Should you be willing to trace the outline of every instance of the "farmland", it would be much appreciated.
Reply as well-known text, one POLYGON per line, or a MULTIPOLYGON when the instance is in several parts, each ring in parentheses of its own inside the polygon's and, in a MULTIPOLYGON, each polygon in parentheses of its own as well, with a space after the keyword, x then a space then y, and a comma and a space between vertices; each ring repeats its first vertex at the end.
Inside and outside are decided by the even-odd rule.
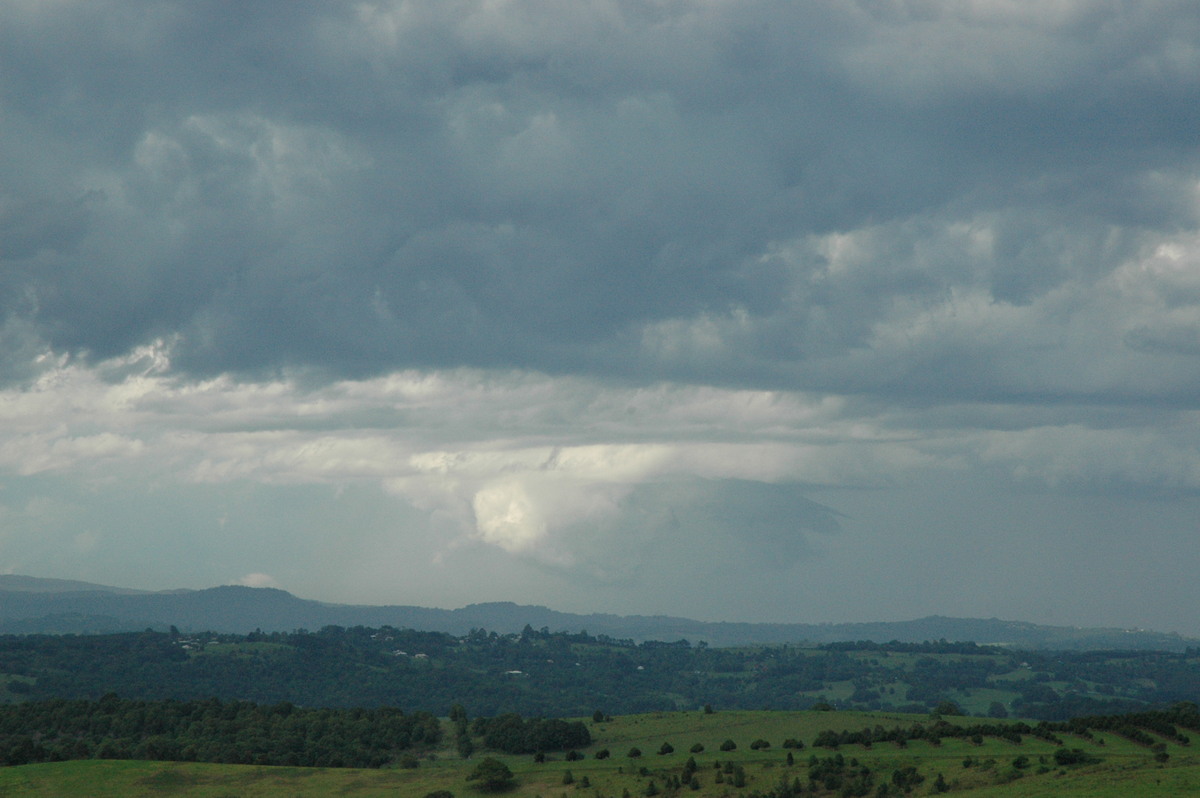
MULTIPOLYGON (((822 732, 904 728, 933 723, 929 716, 851 712, 692 711, 637 714, 589 722, 593 743, 573 754, 555 753, 538 758, 481 751, 463 759, 449 745, 423 750, 417 766, 374 769, 274 767, 173 762, 88 760, 30 765, 0 769, 0 794, 7 796, 269 796, 424 796, 443 789, 461 797, 487 794, 467 777, 483 758, 494 757, 511 769, 514 784, 504 794, 519 798, 570 795, 588 798, 656 793, 698 796, 874 795, 933 794, 944 787, 946 794, 970 796, 1139 796, 1194 794, 1200 789, 1200 760, 1189 745, 1156 736, 1151 747, 1114 734, 1059 735, 1061 743, 1026 735, 1018 742, 989 736, 976 743, 968 739, 910 740, 904 744, 851 744, 822 749, 811 744, 822 732), (1082 752, 1082 763, 1060 763, 1062 751, 1082 752), (782 747, 785 741, 800 741, 804 748, 782 747), (721 751, 732 740, 737 748, 721 751), (676 784, 685 771, 693 775, 676 784)), ((975 718, 945 718, 960 725, 975 723, 975 718)))

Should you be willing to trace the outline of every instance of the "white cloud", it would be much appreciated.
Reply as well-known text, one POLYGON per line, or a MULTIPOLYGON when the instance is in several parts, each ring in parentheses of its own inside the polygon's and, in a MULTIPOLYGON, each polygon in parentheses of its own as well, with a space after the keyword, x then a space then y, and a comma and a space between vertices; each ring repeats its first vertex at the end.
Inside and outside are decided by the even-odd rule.
POLYGON ((280 586, 276 579, 270 575, 265 573, 254 572, 245 575, 236 580, 235 584, 250 587, 262 588, 265 587, 278 588, 280 586))

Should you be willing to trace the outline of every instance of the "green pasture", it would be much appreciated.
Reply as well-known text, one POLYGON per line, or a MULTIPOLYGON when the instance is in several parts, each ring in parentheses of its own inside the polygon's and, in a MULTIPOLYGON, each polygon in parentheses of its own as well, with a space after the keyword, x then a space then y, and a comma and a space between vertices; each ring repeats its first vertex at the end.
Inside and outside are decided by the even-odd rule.
MULTIPOLYGON (((582 760, 568 762, 560 751, 538 764, 532 756, 496 755, 515 773, 517 785, 503 795, 519 798, 620 798, 626 789, 633 798, 644 795, 651 780, 665 797, 668 777, 679 774, 689 756, 696 758, 699 790, 684 787, 675 795, 702 798, 730 798, 768 790, 798 777, 808 796, 808 758, 840 755, 848 763, 871 768, 878 782, 889 780, 893 770, 912 765, 926 778, 911 794, 930 795, 939 773, 951 790, 946 795, 1036 798, 1040 796, 1163 796, 1200 795, 1200 759, 1189 746, 1167 743, 1168 761, 1157 763, 1151 750, 1113 735, 1097 733, 1093 740, 1062 735, 1067 748, 1079 748, 1104 760, 1097 764, 1058 768, 1053 757, 1057 745, 1026 736, 1020 744, 986 737, 982 745, 947 738, 939 746, 916 740, 903 747, 890 743, 842 746, 837 752, 810 746, 819 731, 902 726, 929 722, 929 717, 891 713, 730 711, 707 714, 695 711, 622 716, 597 724, 588 720, 594 739, 582 760), (716 781, 716 762, 740 765, 745 775, 745 786, 735 787, 728 777, 716 781), (794 765, 787 765, 784 739, 801 739, 807 747, 793 751, 794 765), (751 751, 750 744, 760 739, 770 742, 770 748, 751 751), (737 750, 720 752, 724 740, 734 740, 737 750), (674 747, 674 753, 659 755, 664 742, 674 747), (609 749, 609 759, 595 759, 596 751, 609 749), (702 753, 689 753, 695 743, 704 746, 702 753), (564 773, 570 770, 573 783, 564 785, 564 773), (642 751, 639 757, 627 756, 633 747, 642 751), (1013 766, 1020 756, 1024 767, 1013 766)), ((424 752, 416 769, 320 769, 132 761, 90 760, 0 768, 0 796, 95 797, 181 796, 198 798, 336 796, 399 796, 419 798, 438 790, 448 790, 458 798, 486 796, 466 777, 487 751, 463 761, 449 748, 424 752)), ((979 722, 978 718, 948 718, 963 723, 979 722)))

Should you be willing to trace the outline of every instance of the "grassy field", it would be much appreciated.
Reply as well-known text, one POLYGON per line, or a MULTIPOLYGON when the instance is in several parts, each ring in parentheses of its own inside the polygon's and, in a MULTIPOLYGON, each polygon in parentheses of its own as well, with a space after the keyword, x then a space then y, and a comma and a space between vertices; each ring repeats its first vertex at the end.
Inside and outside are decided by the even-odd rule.
MULTIPOLYGON (((982 745, 948 739, 936 746, 920 740, 901 748, 888 744, 842 746, 837 752, 810 747, 818 731, 928 723, 928 717, 880 713, 824 712, 676 712, 617 717, 607 722, 590 724, 595 740, 582 761, 566 762, 560 753, 539 764, 530 756, 498 756, 514 773, 518 784, 505 794, 517 798, 551 798, 644 795, 651 780, 664 796, 668 778, 679 775, 689 755, 696 759, 698 791, 685 787, 676 794, 708 798, 764 793, 797 777, 809 795, 809 756, 825 758, 840 754, 847 765, 871 768, 875 781, 870 794, 900 768, 913 765, 924 778, 911 794, 931 795, 939 773, 953 795, 1033 798, 1066 795, 1112 797, 1200 795, 1200 759, 1189 746, 1167 743, 1168 762, 1155 762, 1152 751, 1110 734, 1091 739, 1064 737, 1065 744, 1102 758, 1101 763, 1063 768, 1055 765, 1054 744, 1026 736, 1021 744, 986 737, 982 745), (736 788, 730 775, 717 782, 716 761, 742 767, 745 785, 736 788), (796 737, 809 747, 793 752, 794 764, 787 766, 783 740, 796 737), (749 745, 758 738, 771 742, 770 748, 753 752, 749 745), (737 750, 722 753, 718 747, 728 738, 737 744, 737 750), (612 757, 598 761, 593 754, 607 747, 612 757), (675 748, 674 754, 658 755, 664 741, 675 748), (1027 759, 1025 768, 1013 767, 1018 756, 1027 759), (701 754, 688 752, 696 743, 705 746, 701 754), (632 747, 643 753, 633 760, 627 756, 632 747), (574 783, 564 785, 564 773, 570 770, 574 783)), ((416 769, 367 770, 286 768, 180 763, 87 760, 0 769, 0 796, 92 797, 193 796, 197 798, 335 796, 422 796, 444 789, 459 797, 485 795, 465 778, 485 752, 464 761, 448 749, 427 752, 416 769)))

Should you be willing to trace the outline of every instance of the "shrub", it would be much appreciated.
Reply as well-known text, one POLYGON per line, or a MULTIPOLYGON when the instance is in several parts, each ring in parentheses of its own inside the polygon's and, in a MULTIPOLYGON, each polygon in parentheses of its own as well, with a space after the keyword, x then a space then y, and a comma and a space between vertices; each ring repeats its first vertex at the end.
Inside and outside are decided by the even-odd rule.
POLYGON ((510 787, 514 780, 512 772, 503 762, 491 757, 487 757, 481 761, 467 778, 468 782, 478 780, 483 791, 501 791, 510 787))
POLYGON ((735 742, 730 739, 726 739, 720 746, 720 750, 724 752, 736 750, 737 746, 735 742))
POLYGON ((1060 766, 1090 764, 1097 763, 1102 760, 1078 748, 1074 749, 1060 748, 1054 752, 1054 761, 1060 766))

